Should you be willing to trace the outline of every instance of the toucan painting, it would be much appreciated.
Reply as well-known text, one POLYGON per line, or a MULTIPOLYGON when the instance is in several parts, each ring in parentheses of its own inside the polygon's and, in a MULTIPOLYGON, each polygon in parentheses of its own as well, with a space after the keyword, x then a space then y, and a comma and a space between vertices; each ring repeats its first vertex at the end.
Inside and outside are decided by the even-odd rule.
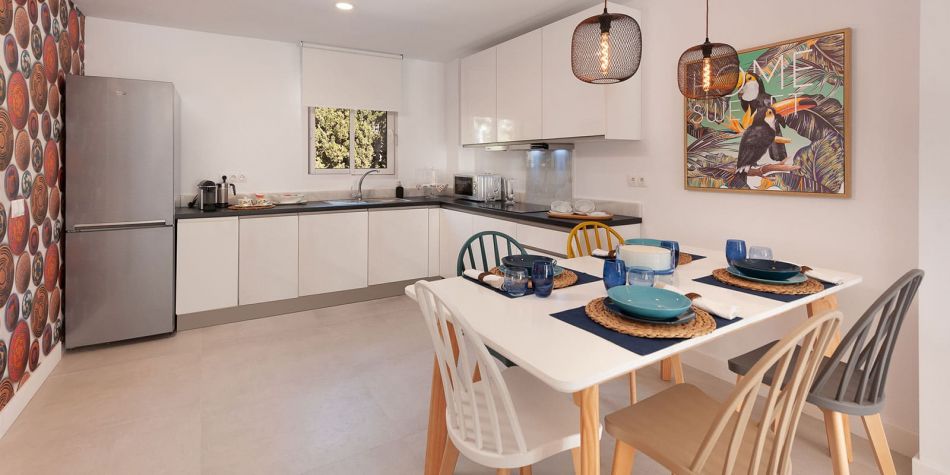
POLYGON ((686 106, 686 187, 697 190, 738 190, 848 196, 848 108, 850 49, 850 30, 846 29, 746 50, 740 53, 740 75, 734 94, 720 101, 688 100, 686 106))

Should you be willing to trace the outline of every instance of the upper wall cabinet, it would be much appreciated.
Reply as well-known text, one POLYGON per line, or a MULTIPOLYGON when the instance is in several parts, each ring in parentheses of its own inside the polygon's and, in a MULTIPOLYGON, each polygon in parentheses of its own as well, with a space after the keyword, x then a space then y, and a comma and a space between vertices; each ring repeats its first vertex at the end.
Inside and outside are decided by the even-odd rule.
MULTIPOLYGON (((638 140, 641 136, 641 73, 622 83, 610 85, 594 85, 582 82, 573 75, 571 64, 571 45, 574 29, 584 19, 602 13, 604 6, 598 5, 492 48, 461 60, 460 108, 461 140, 463 145, 505 142, 583 138, 589 137, 619 140, 638 140)), ((639 10, 608 2, 609 11, 628 14, 640 22, 641 16, 639 10)))
POLYGON ((461 139, 464 144, 475 144, 497 142, 496 119, 497 114, 496 103, 497 90, 496 85, 496 48, 492 48, 461 59, 461 100, 460 107, 461 139))
POLYGON ((542 59, 542 30, 537 30, 497 46, 497 142, 505 142, 535 139, 542 136, 542 90, 538 86, 538 82, 543 72, 542 59))

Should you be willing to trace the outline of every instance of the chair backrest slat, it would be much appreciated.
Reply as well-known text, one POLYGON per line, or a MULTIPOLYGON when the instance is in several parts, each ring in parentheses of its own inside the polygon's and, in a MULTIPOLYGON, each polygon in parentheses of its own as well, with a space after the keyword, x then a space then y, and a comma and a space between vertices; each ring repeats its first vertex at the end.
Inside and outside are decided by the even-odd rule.
POLYGON ((505 381, 480 337, 472 328, 458 310, 447 305, 434 291, 430 282, 420 281, 414 285, 417 300, 421 309, 434 346, 447 403, 447 427, 474 450, 503 454, 525 453, 527 449, 523 431, 505 381), (473 379, 474 371, 473 363, 478 368, 480 380, 473 379))
POLYGON ((867 310, 844 337, 836 350, 819 372, 808 399, 824 408, 846 413, 848 408, 862 406, 869 410, 878 409, 883 405, 885 384, 891 359, 902 325, 924 276, 923 270, 915 269, 906 273, 886 290, 867 310))
POLYGON ((765 466, 769 474, 790 473, 790 452, 806 397, 825 353, 841 321, 841 312, 831 312, 808 319, 771 348, 737 384, 728 401, 724 404, 691 463, 691 471, 696 474, 710 468, 725 475, 736 473, 740 455, 750 454, 748 474, 753 475, 759 473, 759 467, 765 466), (773 371, 772 381, 780 382, 771 387, 764 402, 763 417, 755 428, 752 416, 756 411, 757 397, 765 375, 769 370, 773 371), (725 436, 728 443, 727 456, 722 467, 706 467, 715 448, 725 436), (742 450, 748 440, 753 444, 751 452, 742 450), (747 435, 748 431, 755 431, 755 436, 750 439, 747 435))
POLYGON ((613 228, 603 223, 594 221, 586 221, 580 223, 573 228, 569 234, 567 245, 567 257, 571 258, 589 255, 597 248, 609 251, 614 247, 612 242, 615 238, 619 244, 624 242, 624 238, 613 228), (605 235, 605 240, 601 238, 601 234, 605 235), (606 241, 606 249, 602 246, 606 241), (589 235, 593 233, 593 238, 589 235))
POLYGON ((457 261, 457 275, 461 275, 467 269, 478 269, 486 272, 490 270, 492 261, 495 267, 500 266, 502 257, 509 256, 516 253, 524 255, 528 252, 517 240, 506 234, 496 231, 484 231, 476 234, 467 239, 460 251, 457 261), (478 262, 475 256, 476 246, 480 258, 478 262), (499 252, 503 248, 507 249, 507 254, 503 255, 499 252), (489 259, 488 253, 493 253, 492 260, 489 259), (491 239, 491 243, 486 243, 486 237, 491 239), (505 242, 504 246, 499 245, 499 242, 505 242))

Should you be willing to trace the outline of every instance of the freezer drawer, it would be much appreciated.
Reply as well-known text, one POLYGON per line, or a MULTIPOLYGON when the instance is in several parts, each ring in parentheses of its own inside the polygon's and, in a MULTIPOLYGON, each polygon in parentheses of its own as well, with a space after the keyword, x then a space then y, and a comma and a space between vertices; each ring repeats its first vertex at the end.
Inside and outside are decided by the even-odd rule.
POLYGON ((66 347, 70 348, 165 333, 174 332, 174 227, 168 226, 66 233, 65 254, 66 265, 65 300, 68 304, 65 311, 65 333, 66 347))

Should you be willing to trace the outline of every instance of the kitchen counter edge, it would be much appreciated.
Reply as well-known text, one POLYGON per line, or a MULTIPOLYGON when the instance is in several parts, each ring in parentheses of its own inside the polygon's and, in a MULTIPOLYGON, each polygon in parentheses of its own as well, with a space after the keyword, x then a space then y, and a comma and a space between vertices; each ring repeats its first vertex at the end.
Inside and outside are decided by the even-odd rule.
MULTIPOLYGON (((329 212, 369 209, 403 208, 424 206, 439 207, 514 221, 523 221, 570 229, 582 221, 578 220, 553 218, 549 217, 546 212, 518 213, 502 210, 482 208, 477 202, 465 202, 450 198, 418 198, 407 198, 407 201, 395 202, 339 205, 318 201, 292 205, 281 205, 270 209, 250 210, 232 210, 221 208, 211 212, 204 212, 197 209, 184 207, 175 209, 175 220, 229 217, 246 217, 291 214, 329 212)), ((642 223, 642 218, 629 216, 617 215, 610 220, 601 221, 605 224, 616 226, 638 224, 642 223)))

